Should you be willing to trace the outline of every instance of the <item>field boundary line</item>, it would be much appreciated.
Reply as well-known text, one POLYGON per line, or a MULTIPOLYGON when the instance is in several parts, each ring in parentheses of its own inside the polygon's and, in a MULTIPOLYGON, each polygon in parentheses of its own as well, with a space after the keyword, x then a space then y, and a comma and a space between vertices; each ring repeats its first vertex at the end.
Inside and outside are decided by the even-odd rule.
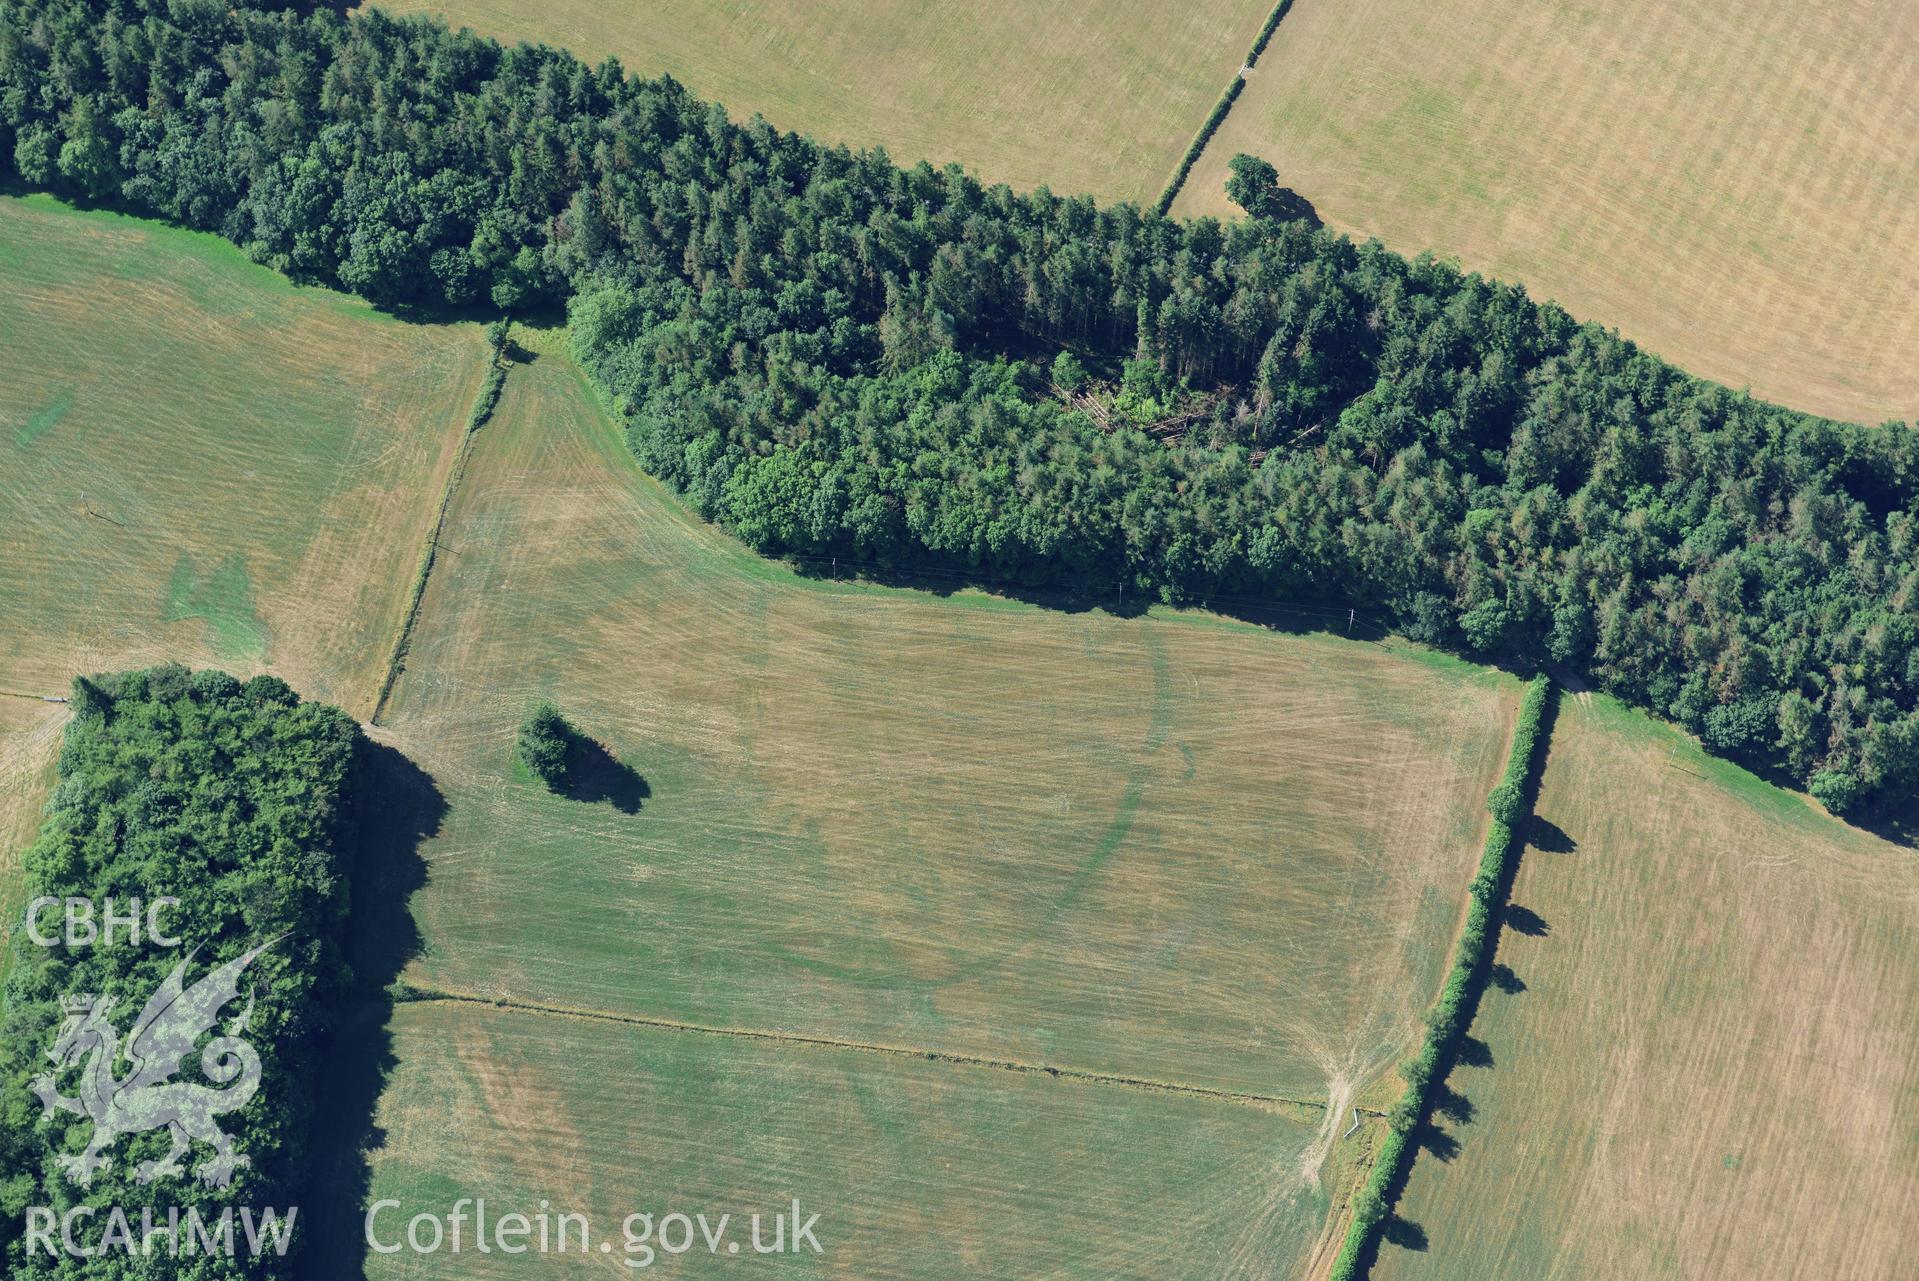
POLYGON ((487 376, 480 393, 472 407, 441 493, 433 522, 368 724, 378 726, 405 664, 430 575, 434 567, 452 501, 467 467, 475 437, 491 416, 501 394, 506 373, 505 352, 508 331, 506 321, 488 325, 489 361, 487 376))
MULTIPOLYGON (((409 986, 394 1004, 446 1003, 476 1005, 519 1012, 716 1037, 723 1037, 814 1049, 834 1050, 997 1070, 1026 1075, 1039 1075, 1080 1084, 1102 1085, 1260 1106, 1290 1106, 1324 1112, 1328 1102, 1134 1076, 1058 1067, 1039 1063, 876 1042, 866 1042, 798 1033, 720 1026, 659 1017, 486 996, 472 993, 409 986)), ((1355 1112, 1383 1118, 1384 1112, 1355 1108, 1355 1112)))
POLYGON ((1514 728, 1506 769, 1486 802, 1492 819, 1470 889, 1467 919, 1456 945, 1452 971, 1426 1020, 1427 1036, 1417 1056, 1401 1068, 1407 1087, 1389 1114, 1391 1124, 1366 1180, 1352 1200, 1345 1238, 1328 1274, 1328 1281, 1357 1281, 1370 1275, 1383 1229, 1403 1191, 1418 1152, 1414 1137, 1427 1125, 1460 1052, 1493 969, 1498 940, 1524 841, 1523 828, 1531 819, 1553 725, 1556 688, 1543 672, 1529 682, 1514 728))
POLYGON ((1281 21, 1289 11, 1294 0, 1278 0, 1259 31, 1246 57, 1198 130, 1153 206, 1160 216, 1166 216, 1193 168, 1243 90, 1247 74, 1254 69, 1281 21))
MULTIPOLYGON (((1123 579, 1092 586, 1037 588, 1014 577, 943 566, 904 567, 848 556, 782 552, 754 554, 763 560, 786 565, 802 578, 815 583, 861 583, 907 591, 935 591, 970 588, 1046 608, 1100 607, 1108 592, 1117 591, 1123 609, 1123 579), (806 573, 807 567, 823 572, 806 573)), ((1323 623, 1324 632, 1392 649, 1393 629, 1389 622, 1330 597, 1314 602, 1215 592, 1179 608, 1200 610, 1265 628, 1275 625, 1254 615, 1286 615, 1323 623)), ((1145 596, 1149 606, 1154 602, 1150 593, 1145 596)))

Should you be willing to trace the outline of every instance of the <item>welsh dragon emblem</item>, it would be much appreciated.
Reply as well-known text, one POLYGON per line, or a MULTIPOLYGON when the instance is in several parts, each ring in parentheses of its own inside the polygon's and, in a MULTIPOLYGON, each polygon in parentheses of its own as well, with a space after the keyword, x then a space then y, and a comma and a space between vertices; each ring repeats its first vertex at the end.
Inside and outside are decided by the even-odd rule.
POLYGON ((131 1068, 123 1078, 114 1074, 123 1052, 111 1015, 115 1002, 90 994, 61 998, 67 1017, 48 1055, 57 1070, 37 1076, 31 1085, 49 1118, 57 1109, 91 1119, 94 1131, 84 1154, 59 1156, 67 1177, 80 1187, 89 1187, 108 1150, 120 1137, 165 1127, 173 1145, 164 1157, 138 1164, 134 1177, 142 1185, 184 1174, 182 1160, 196 1139, 216 1152, 193 1172, 210 1187, 228 1187, 236 1169, 251 1165, 248 1156, 238 1154, 214 1118, 243 1107, 258 1091, 262 1067, 255 1049, 239 1036, 251 1018, 253 1002, 200 1052, 201 1072, 222 1089, 173 1080, 203 1034, 214 1029, 221 1009, 237 998, 241 976, 277 938, 215 969, 188 988, 184 976, 199 948, 188 954, 147 1001, 126 1039, 123 1056, 131 1068), (82 1063, 78 1099, 58 1094, 56 1075, 82 1063))

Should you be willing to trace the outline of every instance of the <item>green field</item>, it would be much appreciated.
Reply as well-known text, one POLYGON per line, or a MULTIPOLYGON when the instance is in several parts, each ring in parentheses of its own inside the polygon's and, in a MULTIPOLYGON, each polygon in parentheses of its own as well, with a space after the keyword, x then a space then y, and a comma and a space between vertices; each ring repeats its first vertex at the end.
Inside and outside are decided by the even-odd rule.
POLYGON ((1313 1099, 1376 1074, 1411 1038, 1443 963, 1517 697, 1514 681, 1446 660, 1319 636, 1286 637, 1206 618, 1066 615, 966 592, 948 599, 878 587, 805 582, 697 521, 636 468, 565 357, 551 351, 515 370, 457 497, 409 661, 387 718, 393 742, 432 773, 451 805, 418 909, 431 950, 409 976, 423 986, 486 997, 926 1048, 1313 1099), (555 797, 514 772, 510 741, 519 716, 546 697, 646 778, 652 792, 637 815, 555 797))
MULTIPOLYGON (((594 1214, 697 1194, 752 1210, 782 1187, 841 1206, 846 1265, 861 1275, 941 1275, 964 1249, 1002 1248, 1010 1267, 1097 1274, 1288 1275, 1310 1256, 1376 1130, 1340 1142, 1352 1098, 1370 1098, 1411 1043, 1444 964, 1518 694, 1514 680, 1406 646, 1274 631, 1203 614, 1062 613, 965 590, 948 594, 800 578, 698 521, 636 467, 554 332, 520 331, 524 352, 457 488, 406 666, 377 735, 427 772, 446 803, 412 907, 425 941, 405 979, 457 999, 401 1006, 375 1186, 417 1198, 466 1173, 503 1195, 582 1193, 594 1214), (546 794, 512 761, 512 731, 529 702, 544 695, 642 776, 597 804, 546 794), (584 1135, 555 1164, 526 1166, 521 1091, 584 1135)), ((163 658, 273 672, 367 714, 485 357, 479 330, 404 325, 327 293, 289 287, 211 240, 36 200, 7 200, 2 303, 19 361, 1 448, 11 450, 0 602, 8 687, 62 689, 71 673, 163 658)), ((63 712, 50 703, 6 699, 10 854, 33 827, 63 712)))
POLYGON ((0 884, 39 822, 65 711, 34 696, 65 694, 73 675, 173 660, 249 674, 271 668, 304 692, 366 715, 381 680, 445 466, 483 372, 486 347, 477 328, 404 324, 334 292, 294 287, 217 238, 108 214, 83 213, 38 196, 0 200, 0 522, 0 767, 0 884))
POLYGON ((1424 1252, 1387 1245, 1373 1274, 1380 1281, 1553 1281, 1601 1277, 1855 1278, 1870 1281, 1910 1276, 1909 1232, 1919 1215, 1919 874, 1912 852, 1843 826, 1727 764, 1702 756, 1690 741, 1597 695, 1563 699, 1537 809, 1550 828, 1536 828, 1512 891, 1526 928, 1505 930, 1497 954, 1524 990, 1489 989, 1472 1034, 1489 1049, 1489 1065, 1460 1067, 1449 1084, 1471 1101, 1471 1122, 1443 1119, 1445 1159, 1422 1151, 1399 1212, 1424 1232, 1424 1252))
POLYGON ((366 715, 381 679, 442 475, 484 369, 485 347, 477 327, 406 325, 334 292, 294 287, 218 239, 112 215, 82 213, 43 198, 0 198, 0 335, 8 354, 0 397, 0 689, 62 695, 74 673, 141 666, 167 658, 249 673, 270 668, 309 694, 366 715))
MULTIPOLYGON (((458 1196, 485 1197, 496 1214, 550 1203, 582 1214, 620 1249, 619 1225, 633 1212, 733 1214, 736 1239, 747 1240, 749 1214, 787 1208, 793 1198, 818 1215, 821 1254, 748 1263, 698 1252, 660 1262, 662 1272, 715 1277, 757 1267, 779 1273, 881 1279, 955 1274, 1079 1277, 1289 1277, 1317 1231, 1321 1198, 1287 1176, 1314 1139, 1315 1125, 1262 1108, 1053 1081, 1039 1076, 834 1050, 807 1050, 470 1007, 404 1005, 395 1023, 401 1066, 387 1095, 374 1196, 400 1202, 375 1225, 391 1240, 421 1209, 443 1214, 458 1196)), ((374 1279, 610 1274, 596 1251, 537 1259, 396 1255, 369 1261, 374 1279)))
POLYGON ((1206 0, 1176 7, 1142 2, 1033 5, 1001 0, 947 7, 913 0, 847 2, 673 0, 640 6, 593 0, 402 0, 377 6, 395 13, 427 12, 501 40, 555 44, 591 61, 615 55, 629 71, 646 76, 671 74, 702 98, 723 103, 738 119, 761 113, 776 126, 859 148, 884 146, 897 162, 960 163, 987 181, 1146 202, 1156 196, 1268 14, 1268 0, 1206 0))
POLYGON ((1651 0, 1586 0, 1543 4, 1512 0, 1298 0, 1184 189, 1175 213, 1235 213, 1222 196, 1227 162, 1236 151, 1262 155, 1334 225, 1410 254, 1432 250, 1611 327, 1690 371, 1795 407, 1871 423, 1919 415, 1919 211, 1919 98, 1912 91, 1919 27, 1906 0, 1669 4, 1651 0))

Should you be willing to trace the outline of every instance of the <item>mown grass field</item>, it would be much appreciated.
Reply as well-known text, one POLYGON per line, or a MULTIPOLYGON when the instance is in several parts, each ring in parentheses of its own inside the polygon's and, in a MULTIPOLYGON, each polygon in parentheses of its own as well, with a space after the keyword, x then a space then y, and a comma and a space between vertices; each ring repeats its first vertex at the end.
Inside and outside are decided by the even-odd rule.
POLYGON ((0 382, 0 689, 63 695, 73 674, 173 659, 249 674, 270 668, 302 691, 365 716, 378 688, 447 461, 484 370, 485 345, 477 326, 422 326, 391 319, 337 293, 294 287, 218 239, 112 215, 82 213, 43 198, 0 199, 0 330, 8 356, 0 382))
MULTIPOLYGON (((678 1109, 747 1108, 704 1143, 741 1154, 696 1186, 749 1196, 756 1151, 777 1141, 814 1186, 860 1201, 856 1275, 944 1275, 952 1258, 905 1249, 901 1240, 972 1238, 1016 1187, 1025 1234, 1059 1232, 1084 1273, 1143 1271, 1173 1237, 1125 1261, 1092 1248, 1111 1207, 1154 1203, 1183 1160, 1239 1208, 1258 1198, 1256 1274, 1284 1275, 1317 1235, 1333 1195, 1318 1178, 1350 1099, 1412 1044, 1445 960, 1518 696, 1512 679, 1411 651, 1316 635, 1287 636, 1211 617, 1066 614, 968 592, 952 595, 800 579, 699 522, 637 468, 553 335, 519 334, 537 353, 510 373, 499 411, 477 440, 381 736, 431 774, 448 809, 423 851, 429 881, 412 902, 425 947, 404 977, 419 988, 497 1001, 1019 1063, 1266 1096, 1255 1104, 893 1056, 870 1049, 766 1048, 762 1042, 469 1005, 401 1008, 397 1077, 382 1101, 379 1186, 411 1187, 442 1164, 508 1167, 509 1140, 479 1116, 449 1125, 443 1068, 419 1064, 452 1036, 530 1044, 543 1024, 570 1049, 542 1057, 530 1078, 567 1113, 599 1115, 626 1062, 685 1054, 691 1083, 641 1074, 623 1135, 678 1109), (545 696, 644 778, 636 810, 549 795, 514 764, 512 734, 527 706, 545 696), (842 1118, 871 1095, 873 1132, 827 1125, 815 1150, 755 1129, 749 1102, 708 1095, 771 1053, 791 1092, 842 1118), (937 1214, 921 1204, 950 1161, 957 1181, 937 1214), (1249 1127, 1212 1157, 1213 1133, 1249 1127), (1076 1129, 1091 1111, 1112 1131, 1076 1129)), ((600 1142, 593 1121, 577 1154, 525 1187, 571 1187, 577 1165, 605 1204, 699 1166, 673 1139, 600 1142)), ((1196 1243, 1199 1220, 1158 1227, 1196 1243)))
MULTIPOLYGON (((457 1196, 485 1197, 494 1214, 551 1204, 584 1214, 623 1259, 620 1225, 633 1212, 732 1215, 731 1235, 749 1261, 699 1250, 655 1265, 671 1275, 726 1276, 746 1271, 885 1279, 979 1274, 1098 1278, 1289 1277, 1319 1226, 1313 1195, 1289 1176, 1314 1139, 1315 1125, 1268 1109, 848 1051, 810 1050, 470 1007, 403 1005, 395 1022, 400 1065, 380 1118, 386 1136, 372 1195, 400 1202, 377 1225, 389 1241, 420 1208, 443 1213, 457 1196), (763 1260, 750 1255, 749 1215, 765 1213, 764 1239, 794 1198, 819 1216, 821 1254, 763 1260)), ((586 1256, 527 1258, 398 1254, 368 1260, 371 1279, 612 1274, 597 1246, 586 1256)))
POLYGON ((74 674, 175 660, 248 674, 271 668, 302 691, 366 715, 381 679, 445 466, 483 372, 486 346, 476 327, 406 325, 329 291, 296 288, 218 239, 113 215, 81 212, 39 196, 0 200, 0 571, 0 729, 0 905, 12 922, 11 868, 40 821, 65 709, 24 695, 64 695, 74 674))
POLYGON ((1323 1099, 1330 1080, 1365 1078, 1407 1041, 1440 972, 1516 702, 1516 682, 1447 660, 1322 636, 1285 637, 1214 619, 1063 614, 971 593, 952 596, 802 580, 697 521, 635 467, 573 366, 551 351, 511 373, 499 412, 476 445, 388 720, 395 742, 433 775, 451 803, 418 911, 431 949, 411 977, 461 993, 1020 1059, 1068 1067, 1323 1099), (646 778, 640 812, 552 796, 515 770, 511 737, 525 709, 544 696, 646 778))
POLYGON ((1795 407, 1868 422, 1919 417, 1919 262, 1919 97, 1912 92, 1919 29, 1905 0, 1675 4, 1622 0, 1534 4, 1516 0, 1298 0, 1183 191, 1175 213, 1236 213, 1222 195, 1227 162, 1236 151, 1262 155, 1334 225, 1410 254, 1430 249, 1610 326, 1690 371, 1795 407))
POLYGON ((1176 6, 1140 2, 1033 5, 1003 0, 960 6, 927 4, 922 0, 839 0, 825 5, 798 0, 671 0, 642 6, 588 0, 381 0, 389 12, 429 12, 498 39, 553 44, 594 62, 611 54, 637 75, 671 74, 704 99, 721 101, 739 119, 759 112, 776 126, 859 148, 883 145, 897 162, 962 163, 988 181, 1147 202, 1154 198, 1267 16, 1268 0, 1207 0, 1176 6))
POLYGON ((1450 1085, 1470 1100, 1471 1122, 1441 1121, 1448 1135, 1419 1157, 1400 1209, 1425 1235, 1424 1252, 1385 1246, 1377 1281, 1551 1281, 1598 1277, 1737 1277, 1776 1281, 1840 1276, 1875 1281, 1910 1276, 1909 1228, 1919 1216, 1919 871, 1911 852, 1841 825, 1731 766, 1702 756, 1687 739, 1597 696, 1563 699, 1537 809, 1549 827, 1535 827, 1512 896, 1525 914, 1502 934, 1498 956, 1524 990, 1489 989, 1473 1033, 1488 1049, 1486 1065, 1459 1068, 1450 1085))

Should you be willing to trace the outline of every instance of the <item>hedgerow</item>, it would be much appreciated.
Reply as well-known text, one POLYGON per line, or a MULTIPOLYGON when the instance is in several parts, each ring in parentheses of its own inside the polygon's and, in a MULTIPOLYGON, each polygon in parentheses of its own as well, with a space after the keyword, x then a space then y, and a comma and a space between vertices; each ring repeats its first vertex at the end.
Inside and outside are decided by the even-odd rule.
POLYGON ((1291 5, 1292 0, 1280 0, 1269 13, 1248 52, 1241 68, 1223 92, 1187 149, 1154 205, 1157 214, 1166 215, 1190 175, 1191 170, 1243 90, 1246 72, 1254 68, 1291 5))
POLYGON ((1496 918, 1505 906, 1518 856, 1517 829, 1531 814, 1531 796, 1550 719, 1552 691, 1548 678, 1540 674, 1529 683, 1520 710, 1506 767, 1488 802, 1492 818, 1477 870, 1470 886, 1467 917, 1446 982, 1426 1021, 1427 1033, 1417 1055, 1400 1067, 1407 1087, 1390 1114, 1391 1126, 1379 1149, 1366 1182, 1356 1196, 1348 1231, 1330 1274, 1331 1281, 1355 1281, 1379 1226, 1389 1216, 1410 1164, 1411 1136, 1428 1118, 1437 1091, 1451 1069, 1489 977, 1497 939, 1496 918))
POLYGON ((1269 14, 1256 37, 1251 47, 1245 63, 1248 68, 1255 66, 1273 37, 1279 24, 1291 7, 1292 0, 1279 0, 1269 14))
MULTIPOLYGON (((0 1252, 11 1281, 100 1275, 202 1281, 260 1281, 287 1276, 298 1239, 316 1076, 329 1013, 348 978, 339 947, 348 898, 343 854, 347 793, 361 735, 355 721, 334 707, 303 701, 279 679, 262 675, 243 684, 224 673, 169 666, 76 682, 52 801, 40 834, 23 856, 27 895, 89 900, 97 922, 111 898, 123 913, 132 900, 179 899, 161 920, 178 948, 100 939, 43 948, 19 930, 0 1026, 0 1252), (47 1055, 68 1022, 61 998, 90 995, 112 1001, 109 1019, 124 1034, 172 971, 184 962, 188 989, 215 967, 270 942, 242 976, 246 990, 213 1015, 230 1036, 237 1022, 260 1066, 259 1087, 242 1109, 216 1118, 244 1164, 224 1189, 200 1182, 214 1150, 196 1141, 178 1177, 140 1184, 135 1165, 166 1155, 165 1129, 128 1134, 108 1148, 88 1187, 77 1186, 61 1159, 83 1152, 96 1128, 65 1110, 44 1111, 34 1084, 86 1097, 76 1065, 53 1066, 47 1055), (223 1208, 294 1210, 288 1254, 172 1258, 163 1239, 152 1258, 130 1261, 112 1253, 86 1265, 25 1249, 26 1210, 39 1206, 60 1214, 83 1201, 99 1213, 77 1225, 79 1243, 110 1233, 108 1211, 117 1206, 139 1234, 145 1209, 164 1227, 171 1209, 216 1221, 223 1208)), ((196 1048, 178 1066, 178 1082, 221 1081, 196 1048)), ((59 931, 59 914, 48 909, 39 931, 59 931)))
POLYGON ((1155 211, 1162 216, 1167 214, 1195 164, 1243 90, 1245 82, 1243 74, 1236 73, 1193 138, 1155 204, 1155 211))
POLYGON ((481 391, 469 415, 466 430, 470 433, 478 430, 490 420, 502 393, 507 371, 505 350, 509 332, 509 321, 499 320, 488 325, 487 332, 490 354, 486 377, 481 391))

